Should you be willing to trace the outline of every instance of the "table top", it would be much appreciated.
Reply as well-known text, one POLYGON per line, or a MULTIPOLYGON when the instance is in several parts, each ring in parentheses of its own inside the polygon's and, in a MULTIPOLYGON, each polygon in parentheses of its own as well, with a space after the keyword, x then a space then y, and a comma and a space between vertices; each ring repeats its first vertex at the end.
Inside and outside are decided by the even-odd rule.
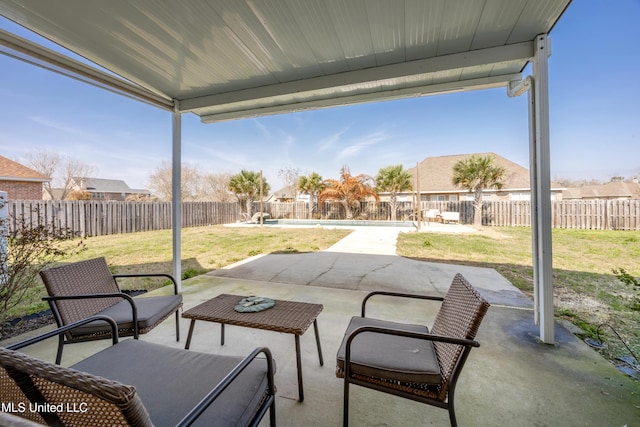
POLYGON ((226 294, 222 294, 184 312, 182 317, 194 320, 200 320, 274 331, 299 335, 303 335, 323 309, 323 305, 310 303, 281 300, 275 300, 275 306, 259 312, 236 312, 234 308, 244 296, 226 294))

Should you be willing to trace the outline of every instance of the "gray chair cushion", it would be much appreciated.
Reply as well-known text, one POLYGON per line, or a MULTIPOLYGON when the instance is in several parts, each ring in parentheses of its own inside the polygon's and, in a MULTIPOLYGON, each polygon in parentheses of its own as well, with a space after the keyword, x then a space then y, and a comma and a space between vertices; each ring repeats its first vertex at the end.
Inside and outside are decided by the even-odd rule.
MULTIPOLYGON (((142 330, 153 326, 168 315, 176 311, 182 302, 182 295, 168 295, 170 296, 144 297, 134 299, 137 308, 138 324, 139 329, 142 330)), ((123 299, 122 301, 98 313, 100 315, 105 315, 115 320, 120 329, 133 329, 132 311, 130 303, 123 299)), ((73 330, 73 336, 80 335, 101 332, 105 332, 110 330, 106 322, 97 321, 79 327, 73 330)))
MULTIPOLYGON (((76 364, 72 368, 134 386, 151 419, 156 426, 174 426, 219 382, 241 361, 243 357, 225 356, 195 352, 136 340, 128 339, 106 349, 76 364)), ((247 368, 212 404, 194 425, 203 426, 226 426, 247 425, 253 417, 268 389, 267 366, 265 359, 257 358, 247 368)))
MULTIPOLYGON (((352 341, 351 348, 351 372, 366 376, 389 379, 404 382, 412 382, 426 384, 440 384, 442 379, 436 355, 431 341, 388 335, 363 332, 352 341)), ((345 336, 337 354, 337 363, 339 368, 343 370, 347 337, 357 328, 363 326, 371 326, 388 328, 414 332, 429 333, 428 327, 421 325, 414 325, 360 317, 353 317, 346 331, 345 336)))

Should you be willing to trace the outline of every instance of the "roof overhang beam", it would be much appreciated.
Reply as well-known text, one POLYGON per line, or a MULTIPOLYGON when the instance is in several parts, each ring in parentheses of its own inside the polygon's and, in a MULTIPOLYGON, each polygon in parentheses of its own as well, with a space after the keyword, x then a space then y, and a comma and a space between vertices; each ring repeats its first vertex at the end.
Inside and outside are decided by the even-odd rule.
POLYGON ((0 53, 75 79, 149 104, 169 110, 173 109, 173 102, 170 98, 159 95, 144 88, 68 57, 62 54, 0 29, 0 53))
MULTIPOLYGON (((419 80, 412 83, 420 88, 420 78, 427 80, 436 73, 454 70, 462 70, 480 66, 495 65, 517 61, 530 61, 534 54, 533 42, 524 42, 515 44, 461 53, 353 71, 260 87, 210 95, 189 99, 181 100, 180 107, 181 112, 195 112, 221 106, 225 113, 244 110, 242 106, 248 103, 271 105, 288 103, 284 100, 294 96, 298 98, 307 96, 313 98, 315 94, 330 92, 335 98, 335 91, 356 91, 361 92, 363 87, 369 85, 378 90, 381 82, 388 82, 391 87, 409 86, 403 79, 419 80)), ((407 88, 414 93, 416 88, 407 88)), ((466 84, 460 81, 458 86, 466 84)), ((503 76, 505 83, 509 80, 503 76)), ((208 116, 204 110, 203 117, 208 116)), ((425 92, 424 88, 417 92, 425 92)), ((247 116, 240 114, 238 118, 247 116)))
POLYGON ((201 115, 201 121, 206 124, 225 121, 285 113, 296 112, 372 102, 442 94, 494 88, 507 86, 509 80, 517 80, 521 78, 521 74, 517 73, 504 76, 500 76, 420 86, 401 89, 381 90, 369 93, 337 97, 331 97, 300 102, 250 108, 205 115, 201 115))

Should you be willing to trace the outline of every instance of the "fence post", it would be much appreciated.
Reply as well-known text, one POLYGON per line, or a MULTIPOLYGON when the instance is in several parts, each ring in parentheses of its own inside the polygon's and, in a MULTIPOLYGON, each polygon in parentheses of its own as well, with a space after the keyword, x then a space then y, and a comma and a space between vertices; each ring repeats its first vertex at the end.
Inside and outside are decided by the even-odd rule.
POLYGON ((8 248, 7 240, 8 232, 8 220, 7 197, 7 192, 0 191, 0 264, 0 286, 4 286, 7 284, 8 272, 8 266, 7 262, 8 248))

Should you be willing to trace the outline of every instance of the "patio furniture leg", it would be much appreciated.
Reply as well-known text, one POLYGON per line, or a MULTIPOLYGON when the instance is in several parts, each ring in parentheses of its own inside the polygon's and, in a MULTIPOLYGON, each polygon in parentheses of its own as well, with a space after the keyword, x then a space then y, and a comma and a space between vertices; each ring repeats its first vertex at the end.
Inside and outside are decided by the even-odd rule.
POLYGON ((179 316, 179 312, 178 309, 175 313, 176 321, 176 341, 179 342, 180 338, 180 334, 179 321, 180 317, 179 316))
POLYGON ((55 363, 59 365, 61 363, 61 359, 63 350, 64 342, 64 334, 61 334, 58 336, 59 340, 56 358, 56 362, 55 363))
POLYGON ((349 382, 346 376, 346 374, 344 380, 343 403, 343 427, 347 427, 349 423, 349 382))
POLYGON ((454 402, 453 391, 450 391, 451 394, 448 397, 448 405, 447 409, 448 409, 451 427, 457 427, 457 422, 454 410, 454 402))
POLYGON ((276 427, 276 418, 275 399, 270 408, 270 427, 276 427))
POLYGON ((190 325, 188 335, 186 342, 185 349, 187 350, 190 348, 190 344, 196 320, 194 319, 192 319, 190 323, 190 325))
POLYGON ((301 403, 304 399, 303 385, 302 370, 301 356, 300 343, 300 339, 299 335, 295 335, 296 356, 297 362, 298 385, 299 391, 299 400, 301 403))
POLYGON ((317 319, 314 319, 313 326, 314 324, 314 329, 316 340, 319 358, 320 367, 321 366, 323 366, 323 358, 320 340, 319 335, 318 327, 317 323, 317 319))

